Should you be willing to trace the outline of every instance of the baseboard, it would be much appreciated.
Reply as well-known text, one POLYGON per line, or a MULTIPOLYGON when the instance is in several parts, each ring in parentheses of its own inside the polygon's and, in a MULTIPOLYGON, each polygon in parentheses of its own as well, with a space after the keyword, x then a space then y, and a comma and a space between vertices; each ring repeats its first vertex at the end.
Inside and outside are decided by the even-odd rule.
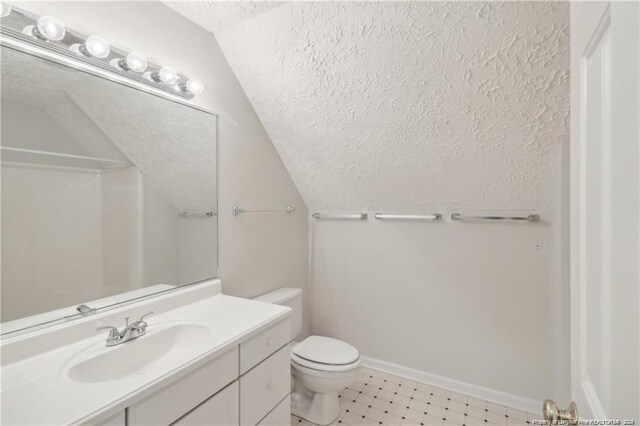
POLYGON ((368 367, 388 373, 400 376, 413 380, 426 383, 453 391, 469 395, 474 397, 532 413, 540 413, 542 406, 542 402, 480 386, 441 376, 368 357, 361 356, 362 365, 368 367))

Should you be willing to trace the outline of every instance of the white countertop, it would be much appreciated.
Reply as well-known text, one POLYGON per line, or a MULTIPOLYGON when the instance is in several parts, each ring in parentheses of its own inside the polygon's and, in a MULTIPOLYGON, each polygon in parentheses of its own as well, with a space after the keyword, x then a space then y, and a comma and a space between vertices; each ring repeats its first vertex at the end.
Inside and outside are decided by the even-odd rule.
MULTIPOLYGON (((90 383, 73 382, 66 374, 70 361, 88 350, 93 350, 105 344, 105 333, 95 334, 95 325, 122 325, 118 321, 114 324, 108 322, 128 314, 136 314, 150 308, 161 309, 153 299, 129 306, 108 315, 96 318, 88 318, 85 325, 71 324, 66 328, 81 326, 82 337, 61 346, 42 351, 30 357, 16 356, 16 348, 9 355, 7 364, 3 363, 0 373, 1 424, 6 425, 28 424, 33 425, 42 424, 53 425, 89 423, 107 419, 127 407, 156 391, 162 386, 214 359, 242 341, 289 315, 290 308, 218 294, 213 294, 198 301, 170 309, 147 318, 149 335, 153 334, 154 326, 160 328, 165 324, 186 321, 207 324, 212 332, 206 342, 199 341, 194 347, 193 357, 180 365, 168 365, 146 369, 116 380, 90 383)), ((67 333, 62 338, 68 339, 69 331, 62 326, 48 332, 67 333)), ((3 342, 1 348, 4 352, 13 341, 3 342)), ((46 330, 37 333, 42 337, 51 339, 46 330)), ((17 342, 23 346, 20 350, 24 352, 25 342, 17 342)), ((121 345, 136 344, 134 340, 121 345)), ((160 296, 165 302, 170 296, 160 296)))

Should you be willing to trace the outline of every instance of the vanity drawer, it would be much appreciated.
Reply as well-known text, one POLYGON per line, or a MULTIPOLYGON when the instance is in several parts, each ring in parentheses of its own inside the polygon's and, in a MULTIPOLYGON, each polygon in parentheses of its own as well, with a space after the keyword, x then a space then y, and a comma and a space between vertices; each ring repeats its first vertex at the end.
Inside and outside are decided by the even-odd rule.
POLYGON ((290 328, 290 322, 288 318, 283 320, 256 336, 240 345, 240 374, 244 374, 253 367, 283 346, 289 343, 291 335, 290 328))
POLYGON ((258 423, 259 426, 279 426, 286 425, 290 424, 291 420, 291 398, 289 393, 273 410, 258 423))
MULTIPOLYGON (((211 426, 230 426, 239 424, 239 385, 237 380, 212 397, 173 424, 176 426, 200 426, 204 425, 211 426)), ((286 424, 286 422, 279 424, 282 425, 286 424)))
POLYGON ((158 426, 171 424, 237 378, 238 374, 238 348, 234 348, 202 367, 150 397, 127 409, 127 426, 148 425, 158 426))
POLYGON ((291 387, 290 358, 289 347, 285 346, 240 378, 240 420, 242 425, 255 425, 266 415, 286 396, 290 393, 291 387))

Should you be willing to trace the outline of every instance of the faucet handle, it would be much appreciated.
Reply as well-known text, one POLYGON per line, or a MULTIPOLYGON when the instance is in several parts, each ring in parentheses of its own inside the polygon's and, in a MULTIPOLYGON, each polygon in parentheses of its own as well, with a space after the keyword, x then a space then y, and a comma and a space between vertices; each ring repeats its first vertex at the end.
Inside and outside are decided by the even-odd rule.
POLYGON ((108 337, 111 338, 115 338, 115 337, 119 336, 119 331, 116 327, 110 326, 104 326, 96 328, 96 331, 109 330, 109 334, 108 337))
POLYGON ((148 312, 141 316, 139 320, 137 321, 139 322, 143 322, 144 318, 152 314, 154 314, 154 311, 149 311, 151 312, 148 312))

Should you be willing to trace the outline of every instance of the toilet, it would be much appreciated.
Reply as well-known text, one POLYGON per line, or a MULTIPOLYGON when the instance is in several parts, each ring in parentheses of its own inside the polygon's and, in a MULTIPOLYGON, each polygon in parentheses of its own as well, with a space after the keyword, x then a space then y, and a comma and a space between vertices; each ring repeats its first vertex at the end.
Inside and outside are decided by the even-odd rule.
POLYGON ((347 343, 340 340, 322 336, 310 336, 298 343, 294 341, 302 328, 302 290, 295 288, 281 288, 272 292, 265 294, 254 299, 259 301, 292 307, 291 320, 291 346, 292 385, 291 402, 292 414, 312 423, 320 425, 328 425, 336 420, 340 411, 338 393, 356 381, 361 361, 357 349, 347 343))

